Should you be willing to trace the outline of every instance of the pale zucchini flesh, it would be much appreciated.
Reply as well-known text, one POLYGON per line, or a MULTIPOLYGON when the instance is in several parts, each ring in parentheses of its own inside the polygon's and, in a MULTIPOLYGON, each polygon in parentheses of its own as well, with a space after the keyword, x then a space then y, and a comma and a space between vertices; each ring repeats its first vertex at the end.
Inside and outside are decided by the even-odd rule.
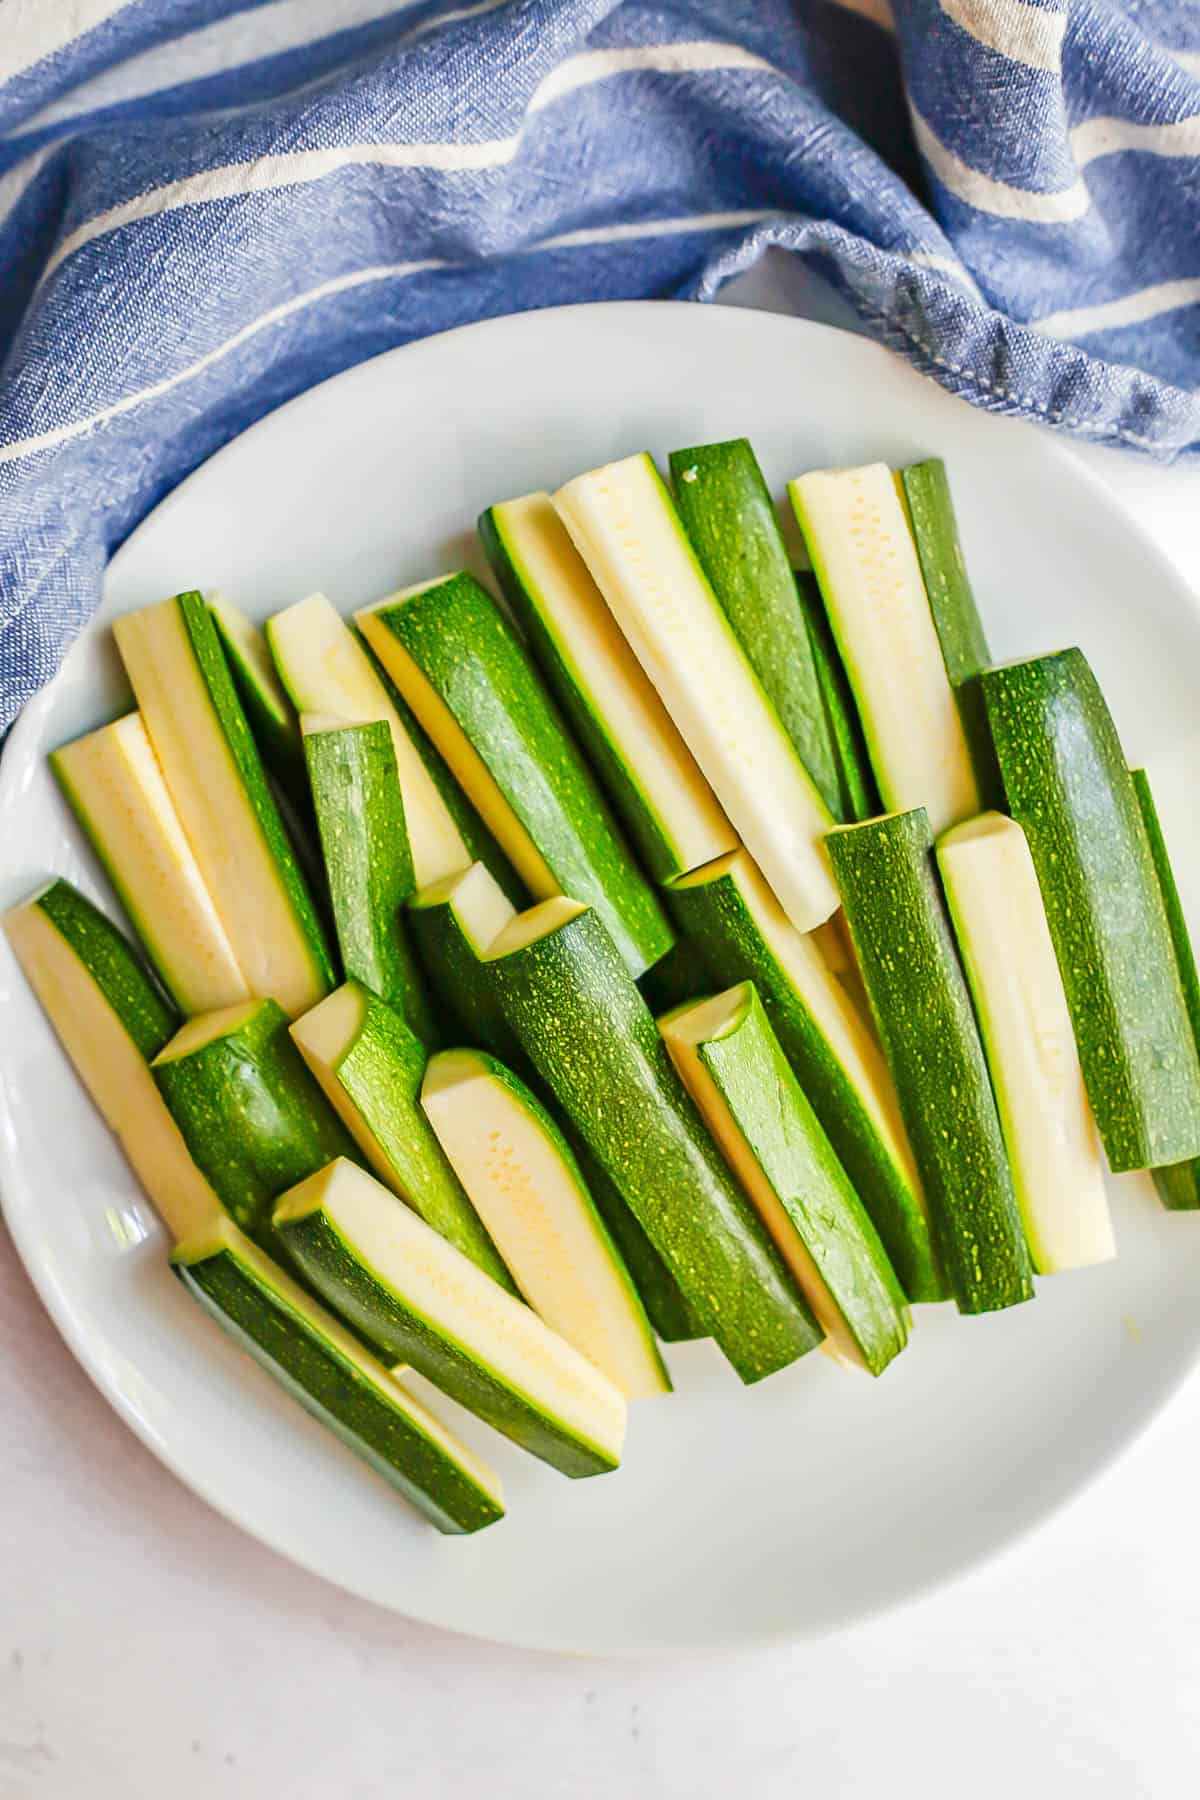
POLYGON ((563 1135, 529 1088, 492 1056, 477 1050, 452 1050, 431 1058, 422 1085, 421 1104, 447 1156, 526 1300, 548 1324, 606 1374, 631 1399, 669 1390, 670 1384, 641 1301, 596 1208, 580 1168, 563 1135))
POLYGON ((293 1024, 290 1032, 310 1071, 377 1176, 430 1225, 502 1285, 512 1288, 509 1270, 441 1149, 421 1106, 421 1087, 429 1055, 424 1045, 396 1012, 357 982, 350 981, 293 1024))
POLYGON ((810 472, 789 483, 789 491, 845 669, 856 697, 873 768, 885 805, 894 812, 924 806, 936 835, 979 811, 980 798, 963 726, 947 671, 911 535, 889 468, 877 463, 866 467, 810 472))
POLYGON ((252 730, 269 767, 281 780, 303 773, 303 751, 297 713, 278 674, 263 630, 223 593, 210 593, 205 601, 212 616, 252 730))
POLYGON ((504 1513, 502 1489, 497 1475, 405 1388, 398 1378, 365 1350, 342 1325, 227 1218, 177 1246, 171 1262, 184 1285, 217 1323, 305 1409, 417 1508, 440 1531, 453 1534, 474 1532, 496 1522, 504 1513))
POLYGON ((314 594, 270 618, 266 628, 268 641, 282 679, 298 711, 329 715, 349 723, 386 722, 392 734, 417 887, 424 886, 469 865, 473 857, 438 787, 404 725, 376 669, 352 630, 324 595, 314 594))
POLYGON ((503 593, 524 629, 546 679, 580 739, 653 879, 664 881, 736 847, 734 832, 656 691, 619 628, 546 492, 494 505, 479 520, 480 535, 503 593))
POLYGON ((493 943, 487 958, 508 1023, 562 1114, 621 1196, 670 1273, 700 1329, 714 1338, 744 1382, 757 1381, 804 1355, 820 1341, 820 1331, 764 1226, 717 1153, 671 1062, 644 1000, 596 913, 561 896, 517 915, 493 943))
POLYGON ((685 1006, 658 1022, 670 1054, 724 1156, 762 1218, 804 1294, 838 1359, 878 1375, 905 1346, 908 1334, 907 1304, 880 1240, 784 1056, 751 982, 685 1006))
POLYGON ((169 793, 140 714, 135 712, 61 747, 50 755, 50 766, 167 989, 185 1012, 206 1011, 249 997, 250 991, 169 793))
POLYGON ((625 1433, 626 1401, 615 1385, 519 1300, 505 1292, 362 1169, 339 1160, 282 1197, 274 1221, 291 1255, 317 1290, 355 1326, 515 1442, 573 1478, 601 1473, 618 1466, 625 1433))
POLYGON ((975 1313, 1016 1305, 1034 1297, 1032 1271, 983 1046, 933 866, 931 831, 923 808, 839 828, 830 834, 830 852, 854 946, 922 1180, 939 1257, 960 1312, 975 1313))
POLYGON ((797 933, 749 855, 742 850, 674 882, 668 890, 678 926, 706 959, 713 985, 723 988, 751 980, 785 1054, 882 1239, 910 1301, 940 1300, 946 1294, 929 1227, 921 1183, 886 1060, 850 985, 833 971, 822 950, 829 928, 810 934, 797 933))
POLYGON ((333 984, 333 967, 323 931, 237 695, 211 616, 198 593, 190 592, 117 618, 113 631, 166 784, 250 992, 275 998, 292 1016, 312 1004, 333 984))
POLYGON ((160 1218, 174 1239, 204 1229, 221 1209, 219 1200, 194 1163, 149 1071, 148 1061, 170 1037, 178 1021, 120 932, 84 897, 59 880, 5 916, 4 927, 16 957, 89 1096, 116 1139, 160 1218))
POLYGON ((615 618, 737 832, 760 866, 791 919, 801 931, 813 928, 836 910, 837 899, 822 842, 831 818, 718 603, 687 540, 666 488, 648 455, 640 455, 576 478, 554 496, 556 507, 615 618))
POLYGON ((1025 1232, 1037 1272, 1046 1273, 1105 1262, 1116 1254, 1100 1147, 1089 1109, 1069 1013, 1032 859, 1021 826, 1000 814, 990 813, 946 833, 937 843, 937 861, 984 1042, 1025 1232))

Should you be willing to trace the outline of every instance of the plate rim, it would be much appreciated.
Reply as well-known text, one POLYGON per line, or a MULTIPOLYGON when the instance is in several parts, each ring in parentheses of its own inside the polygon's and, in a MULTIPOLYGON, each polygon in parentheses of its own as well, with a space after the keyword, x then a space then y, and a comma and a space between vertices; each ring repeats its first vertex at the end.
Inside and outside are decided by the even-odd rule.
MULTIPOLYGON (((502 1636, 381 1599, 351 1577, 330 1575, 305 1548, 285 1544, 223 1497, 217 1483, 185 1464, 184 1453, 161 1440, 107 1372, 41 1251, 34 1212, 13 1203, 15 1144, 0 1130, 0 1212, 25 1273, 64 1343, 99 1394, 154 1458, 195 1495, 249 1538, 335 1589, 416 1624, 478 1641, 545 1653, 614 1657, 686 1657, 734 1648, 749 1650, 824 1639, 929 1598, 995 1562, 1078 1502, 1132 1454, 1170 1411, 1200 1363, 1200 1341, 1154 1404, 1103 1459, 1031 1518, 1015 1521, 990 1542, 954 1565, 852 1605, 838 1620, 752 1628, 734 1638, 728 1633, 681 1642, 664 1638, 591 1645, 507 1626, 502 1636)), ((898 364, 912 380, 929 381, 880 343, 843 328, 784 313, 672 300, 626 300, 577 303, 496 316, 409 341, 348 366, 284 401, 218 447, 158 501, 108 558, 96 613, 100 611, 127 557, 135 554, 141 535, 186 502, 189 488, 218 461, 277 424, 283 414, 297 420, 335 384, 351 387, 381 363, 441 353, 443 345, 468 335, 478 339, 536 331, 545 320, 570 315, 585 333, 592 317, 647 317, 650 313, 689 316, 688 329, 704 318, 703 331, 773 332, 792 343, 806 336, 823 343, 836 338, 843 352, 894 370, 898 364)), ((1044 452, 1125 521, 1148 567, 1191 610, 1200 615, 1200 598, 1158 542, 1088 464, 1048 428, 974 408, 995 421, 996 430, 1036 431, 1044 452)), ((15 719, 0 759, 0 810, 7 803, 25 744, 52 702, 63 664, 15 719)), ((98 628, 95 612, 65 651, 63 661, 98 628)), ((966 406, 970 403, 930 383, 933 390, 966 406)))

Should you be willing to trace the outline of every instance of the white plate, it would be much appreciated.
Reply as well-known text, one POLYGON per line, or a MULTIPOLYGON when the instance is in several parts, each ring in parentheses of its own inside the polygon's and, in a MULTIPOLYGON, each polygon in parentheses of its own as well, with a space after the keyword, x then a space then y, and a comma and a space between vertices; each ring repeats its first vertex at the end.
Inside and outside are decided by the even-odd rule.
MULTIPOLYGON (((747 1391, 707 1344, 671 1351, 676 1396, 635 1407, 625 1465, 606 1478, 571 1484, 495 1438, 487 1446, 509 1487, 510 1517, 474 1540, 439 1539, 240 1357, 167 1274, 162 1234, 72 1077, 6 949, 0 952, 0 1011, 5 1027, 0 1163, 6 1218, 33 1280, 73 1350, 124 1419, 198 1493, 269 1544, 344 1587, 416 1618, 518 1644, 589 1651, 747 1642, 825 1630, 960 1571, 1040 1519, 1113 1459, 1186 1375, 1200 1342, 1200 1220, 1164 1214, 1143 1177, 1113 1184, 1121 1257, 1110 1268, 1043 1282, 1035 1305, 965 1322, 948 1307, 920 1309, 911 1350, 876 1384, 815 1357, 747 1391)), ((944 454, 950 462, 973 577, 998 657, 1082 643, 1109 697, 1131 758, 1151 765, 1188 895, 1200 898, 1200 868, 1187 794, 1197 757, 1200 615, 1175 576, 1068 454, 1047 437, 968 409, 859 338, 775 316, 659 304, 588 307, 502 319, 386 355, 310 392, 232 443, 164 502, 115 558, 100 618, 16 727, 0 768, 1 901, 8 905, 56 870, 112 903, 45 771, 45 751, 109 715, 124 693, 106 627, 116 613, 187 586, 222 587, 259 617, 321 586, 345 610, 477 556, 470 525, 483 506, 647 446, 656 451, 748 432, 775 487, 807 466, 944 454)))

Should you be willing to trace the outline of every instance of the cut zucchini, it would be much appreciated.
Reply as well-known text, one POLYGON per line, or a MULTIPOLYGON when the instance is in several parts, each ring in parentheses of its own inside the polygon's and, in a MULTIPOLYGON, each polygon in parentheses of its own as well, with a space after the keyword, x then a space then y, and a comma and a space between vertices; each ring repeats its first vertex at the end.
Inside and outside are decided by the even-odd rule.
POLYGON ((332 726, 318 714, 303 717, 304 747, 343 968, 347 977, 361 982, 402 1014, 414 1032, 430 1046, 439 1040, 437 1021, 420 968, 408 940, 403 907, 414 891, 414 873, 391 733, 386 721, 332 726))
POLYGON ((591 773, 576 748, 531 659, 490 594, 469 574, 461 573, 402 592, 355 616, 365 639, 399 689, 533 896, 542 899, 564 891, 598 908, 635 977, 665 954, 673 940, 666 916, 628 848, 591 773))
POLYGON ((932 837, 924 808, 832 831, 829 847, 855 949, 926 1194, 937 1250, 960 1311, 974 1313, 1018 1304, 1033 1296, 1032 1273, 985 1058, 971 1003, 932 866, 932 837))
POLYGON ((194 1160, 235 1222, 254 1237, 266 1239, 273 1200, 282 1192, 335 1157, 355 1153, 352 1141, 306 1068, 288 1033, 287 1016, 275 1001, 253 1000, 187 1021, 157 1055, 151 1066, 155 1082, 194 1160))
POLYGON ((172 1263, 183 1283, 215 1321, 311 1415, 330 1428, 343 1443, 410 1501, 438 1530, 450 1534, 475 1532, 505 1515, 500 1479, 402 1386, 395 1376, 360 1346, 349 1332, 227 1218, 219 1218, 209 1229, 187 1239, 173 1252, 172 1263))
MULTIPOLYGON (((440 997, 453 1012, 468 1039, 488 1051, 550 1099, 507 1019, 485 951, 516 913, 482 863, 469 871, 426 890, 411 903, 409 915, 416 943, 440 997)), ((615 1186, 576 1132, 568 1130, 569 1140, 600 1213, 631 1274, 658 1336, 667 1343, 705 1336, 658 1253, 615 1186)))
POLYGON ((785 1058, 751 982, 746 982, 721 994, 683 1007, 658 1023, 677 1069, 731 1168, 755 1206, 838 1357, 878 1375, 905 1346, 909 1332, 906 1300, 875 1230, 785 1058))
POLYGON ((516 911, 484 864, 478 863, 419 892, 408 907, 408 920, 417 951, 441 1004, 449 1011, 468 1040, 497 1056, 500 1060, 525 1073, 526 1063, 518 1040, 507 1025, 495 989, 482 961, 487 949, 516 911))
POLYGON ((321 714, 350 723, 387 722, 392 736, 417 887, 424 886, 469 865, 480 852, 469 844, 467 830, 437 778, 432 754, 428 755, 404 710, 397 706, 364 646, 325 596, 316 593, 267 620, 267 639, 283 682, 298 711, 321 714))
POLYGON ((854 822, 877 815, 882 808, 854 697, 831 630, 815 577, 808 570, 796 574, 797 595, 808 626, 813 656, 822 691, 838 769, 839 803, 832 810, 838 822, 854 822))
POLYGON ((52 752, 50 766, 168 991, 184 1011, 193 1012, 229 1005, 251 993, 176 812, 139 713, 133 713, 52 752))
POLYGON ((174 1032, 179 1020, 122 934, 89 900, 63 880, 57 880, 5 915, 4 928, 18 960, 73 1066, 173 1238, 203 1229, 219 1209, 218 1199, 192 1160, 177 1127, 159 1095, 147 1064, 174 1032))
POLYGON ((741 850, 673 883, 668 893, 680 928, 701 950, 717 988, 751 980, 800 1084, 873 1221, 910 1301, 939 1300, 945 1295, 923 1205, 921 1185, 887 1066, 870 1028, 817 946, 815 935, 796 932, 747 852, 741 850))
POLYGON ((795 580, 769 491, 749 441, 743 438, 671 452, 669 464, 677 511, 705 575, 757 677, 831 815, 839 817, 840 797, 837 765, 822 693, 806 622, 798 602, 795 580))
POLYGON ((429 1053, 401 1017, 358 983, 349 982, 292 1025, 291 1034, 311 1072, 379 1178, 430 1225, 502 1285, 513 1288, 509 1272, 442 1151, 422 1109, 419 1095, 429 1053))
POLYGON ((700 1326, 713 1337, 744 1381, 756 1381, 813 1349, 822 1335, 764 1226, 720 1159, 661 1042, 655 1023, 598 915, 562 896, 516 916, 487 952, 508 1024, 571 1124, 620 1193, 667 1266, 700 1326))
POLYGON ((712 991, 714 984, 707 964, 698 946, 686 938, 679 936, 672 951, 641 978, 638 985, 649 1009, 657 1017, 712 991))
POLYGON ((583 1354, 631 1398, 670 1390, 670 1383, 641 1302, 595 1206, 577 1162, 561 1132, 528 1087, 493 1057, 478 1050, 453 1050, 434 1057, 428 1064, 420 1101, 449 1160, 527 1300, 551 1328, 583 1354))
POLYGON ((1200 1067, 1151 846, 1113 721, 1087 661, 1077 648, 985 671, 981 681, 1010 813, 1026 831, 1057 956, 1093 1113, 1113 1172, 1180 1162, 1200 1154, 1200 1067))
POLYGON ((213 621, 199 593, 190 592, 118 618, 113 626, 116 640, 168 789, 238 963, 252 993, 273 997, 293 1016, 314 1003, 333 984, 333 967, 323 932, 235 690, 213 621))
POLYGON ((390 1352, 521 1446, 573 1478, 606 1472, 619 1464, 626 1423, 626 1401, 617 1387, 519 1300, 504 1291, 359 1167, 338 1160, 286 1194, 275 1211, 275 1226, 301 1270, 337 1310, 390 1352))
POLYGON ((621 633, 547 494, 539 493, 492 507, 478 521, 481 540, 505 597, 524 630, 544 676, 591 761, 651 876, 661 882, 737 846, 733 830, 653 687, 621 633))
MULTIPOLYGON (((1159 817, 1145 769, 1134 769, 1131 774, 1161 891, 1193 1036, 1200 1048, 1200 974, 1159 817)), ((1191 1158, 1152 1170, 1156 1189, 1163 1204, 1170 1210, 1200 1210, 1200 1158, 1191 1158)))
POLYGON ((882 799, 892 809, 925 808, 936 833, 979 812, 979 792, 911 536, 890 471, 883 463, 865 467, 807 473, 789 484, 789 491, 857 705, 882 799))
POLYGON ((1088 1105, 1069 1014, 1032 860, 1021 826, 1000 814, 989 813, 951 830, 937 842, 937 860, 986 1051, 1022 1220, 1036 1271, 1047 1273, 1104 1262, 1116 1254, 1100 1149, 1088 1105))
POLYGON ((650 457, 642 454, 575 479, 555 496, 555 505, 622 630, 729 817, 799 930, 810 929, 835 911, 837 900, 821 841, 831 818, 721 609, 690 546, 669 495, 650 457))
POLYGON ((966 568, 945 465, 941 459, 932 459, 900 469, 895 479, 913 538, 932 616, 962 723, 980 794, 990 807, 1002 805, 1003 794, 978 677, 993 661, 966 568))
POLYGON ((268 769, 292 799, 307 794, 307 780, 299 719, 277 671, 263 630, 222 593, 208 594, 206 603, 211 614, 249 724, 268 769))

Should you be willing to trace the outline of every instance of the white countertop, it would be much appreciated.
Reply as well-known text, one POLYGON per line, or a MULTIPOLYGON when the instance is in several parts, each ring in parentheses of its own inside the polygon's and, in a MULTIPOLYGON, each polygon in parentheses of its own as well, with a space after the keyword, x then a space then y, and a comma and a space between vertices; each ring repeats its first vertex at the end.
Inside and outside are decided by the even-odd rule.
MULTIPOLYGON (((0 1226, 0 1800, 135 1800, 166 1793, 174 1800, 392 1800, 473 1800, 483 1794, 701 1800, 742 1792, 755 1800, 890 1795, 1005 1800, 1030 1790, 1103 1800, 1193 1800, 1200 1763, 1200 1379, 1195 1379, 1119 1466, 1038 1533, 978 1572, 918 1604, 820 1642, 754 1654, 643 1662, 558 1659, 488 1646, 415 1626, 341 1594, 248 1540, 187 1491, 121 1425, 73 1362, 32 1292, 0 1226)), ((1200 472, 1162 471, 1115 454, 1088 451, 1084 459, 1200 589, 1200 472)), ((782 260, 740 286, 739 300, 844 322, 840 306, 782 260)))

